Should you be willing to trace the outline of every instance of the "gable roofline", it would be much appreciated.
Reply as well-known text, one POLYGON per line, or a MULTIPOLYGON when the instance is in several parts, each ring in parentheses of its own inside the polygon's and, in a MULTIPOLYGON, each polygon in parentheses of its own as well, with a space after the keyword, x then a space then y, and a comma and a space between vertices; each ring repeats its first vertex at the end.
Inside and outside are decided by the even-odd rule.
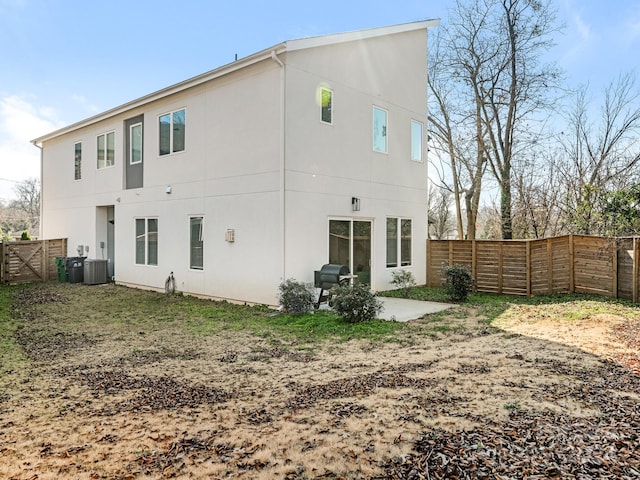
POLYGON ((44 142, 126 112, 205 83, 266 60, 272 59, 274 54, 278 55, 288 51, 295 51, 359 40, 435 27, 441 23, 439 19, 421 21, 334 34, 297 39, 285 41, 230 63, 149 94, 46 134, 32 140, 31 143, 38 147, 44 142))
POLYGON ((425 20, 382 27, 378 27, 341 33, 317 36, 286 41, 287 51, 293 51, 354 41, 401 33, 436 27, 441 23, 439 19, 425 20))

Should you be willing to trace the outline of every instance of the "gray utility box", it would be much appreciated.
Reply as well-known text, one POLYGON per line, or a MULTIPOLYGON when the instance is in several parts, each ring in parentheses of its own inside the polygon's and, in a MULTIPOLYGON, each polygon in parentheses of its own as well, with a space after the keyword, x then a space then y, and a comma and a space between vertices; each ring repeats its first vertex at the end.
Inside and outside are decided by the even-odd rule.
POLYGON ((90 259, 86 259, 84 263, 84 283, 89 285, 102 284, 107 283, 108 275, 108 260, 90 259))

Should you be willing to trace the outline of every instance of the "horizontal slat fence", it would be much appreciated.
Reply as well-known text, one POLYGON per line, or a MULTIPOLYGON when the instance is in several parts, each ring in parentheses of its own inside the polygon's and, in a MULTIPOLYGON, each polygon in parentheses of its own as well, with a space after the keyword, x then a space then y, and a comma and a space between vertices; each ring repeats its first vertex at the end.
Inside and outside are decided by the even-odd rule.
POLYGON ((555 293, 592 293, 626 299, 639 303, 640 238, 620 238, 616 239, 590 236, 570 235, 538 240, 427 240, 427 286, 442 286, 442 267, 459 264, 467 266, 471 270, 478 291, 528 296, 555 293))
POLYGON ((24 241, 5 242, 0 243, 0 283, 17 283, 52 280, 57 278, 57 267, 55 261, 56 257, 62 257, 67 255, 67 239, 54 239, 50 240, 24 241))

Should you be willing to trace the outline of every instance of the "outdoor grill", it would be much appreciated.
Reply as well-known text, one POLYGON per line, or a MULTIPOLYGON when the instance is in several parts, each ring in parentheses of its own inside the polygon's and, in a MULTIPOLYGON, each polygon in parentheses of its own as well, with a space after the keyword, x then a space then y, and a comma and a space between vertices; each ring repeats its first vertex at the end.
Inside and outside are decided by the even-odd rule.
POLYGON ((322 302, 328 300, 328 296, 326 293, 335 285, 341 285, 348 284, 352 277, 348 266, 335 264, 325 264, 318 270, 314 271, 314 283, 315 287, 320 289, 320 293, 315 307, 318 308, 322 302))

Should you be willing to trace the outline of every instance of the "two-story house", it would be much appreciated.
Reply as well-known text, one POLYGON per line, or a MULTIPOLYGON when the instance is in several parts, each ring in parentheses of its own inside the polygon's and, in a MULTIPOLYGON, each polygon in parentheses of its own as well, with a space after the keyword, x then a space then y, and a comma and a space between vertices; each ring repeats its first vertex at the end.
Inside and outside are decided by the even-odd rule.
POLYGON ((77 245, 89 246, 89 258, 109 259, 109 274, 120 284, 161 290, 169 273, 174 272, 177 289, 189 294, 276 305, 279 282, 290 277, 312 283, 314 271, 326 263, 347 264, 353 274, 376 290, 389 288, 392 270, 409 269, 419 283, 425 283, 427 223, 427 166, 426 149, 427 79, 427 32, 438 23, 437 19, 366 30, 287 41, 33 140, 42 150, 42 234, 44 238, 68 237, 69 255, 75 255, 77 245))

